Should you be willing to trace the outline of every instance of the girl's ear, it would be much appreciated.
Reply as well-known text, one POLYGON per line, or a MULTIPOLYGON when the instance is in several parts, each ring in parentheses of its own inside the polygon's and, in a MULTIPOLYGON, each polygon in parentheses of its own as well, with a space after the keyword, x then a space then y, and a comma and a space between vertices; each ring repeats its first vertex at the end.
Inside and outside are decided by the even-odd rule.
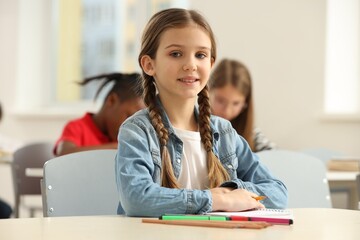
POLYGON ((154 66, 153 65, 154 63, 150 56, 146 55, 145 55, 141 57, 141 62, 140 60, 141 66, 143 70, 147 75, 152 76, 155 74, 154 66))
POLYGON ((109 95, 106 99, 104 105, 109 106, 107 107, 114 106, 115 106, 119 104, 120 102, 120 100, 116 93, 112 92, 114 93, 109 94, 109 95))
POLYGON ((211 61, 211 68, 213 68, 215 61, 215 60, 212 56, 211 61))

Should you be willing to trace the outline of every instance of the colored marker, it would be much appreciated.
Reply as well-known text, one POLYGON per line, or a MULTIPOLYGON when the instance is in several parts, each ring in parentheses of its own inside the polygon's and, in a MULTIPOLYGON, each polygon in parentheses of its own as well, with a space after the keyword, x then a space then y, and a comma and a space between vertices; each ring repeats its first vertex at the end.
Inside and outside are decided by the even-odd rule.
POLYGON ((218 216, 200 215, 164 215, 159 218, 161 220, 208 220, 221 221, 225 221, 230 220, 230 218, 225 216, 218 216))
POLYGON ((236 216, 232 216, 231 215, 230 220, 235 221, 257 221, 270 223, 275 224, 282 224, 289 225, 293 224, 293 220, 292 219, 278 218, 257 217, 252 217, 236 216))

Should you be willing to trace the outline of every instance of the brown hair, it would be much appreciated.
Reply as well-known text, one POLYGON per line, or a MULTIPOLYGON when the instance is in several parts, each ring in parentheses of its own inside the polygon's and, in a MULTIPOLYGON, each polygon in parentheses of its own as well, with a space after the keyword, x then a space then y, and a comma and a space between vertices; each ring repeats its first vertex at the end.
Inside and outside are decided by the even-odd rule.
POLYGON ((234 60, 227 59, 223 59, 214 69, 211 75, 209 80, 209 84, 210 90, 217 88, 221 88, 230 85, 237 89, 241 94, 245 96, 245 100, 246 106, 235 118, 231 120, 232 125, 238 133, 246 139, 250 146, 252 150, 255 150, 254 146, 253 133, 253 124, 254 120, 252 92, 252 83, 251 76, 246 66, 242 63, 238 61, 234 60))
MULTIPOLYGON (((176 8, 171 8, 156 13, 149 21, 142 36, 142 40, 141 49, 138 60, 141 67, 141 58, 146 55, 155 59, 161 36, 167 29, 174 28, 181 28, 194 23, 203 28, 208 34, 212 44, 211 53, 211 57, 215 62, 216 56, 216 45, 214 35, 210 26, 201 14, 193 10, 189 10, 176 8)), ((168 131, 163 123, 160 110, 156 104, 156 89, 153 77, 148 75, 142 70, 143 79, 144 97, 144 101, 149 110, 150 119, 158 135, 161 147, 162 170, 161 171, 161 185, 165 187, 176 188, 180 188, 173 171, 171 160, 167 147, 168 139, 168 131)), ((218 187, 220 184, 229 179, 229 175, 216 157, 212 151, 212 132, 210 126, 210 108, 208 87, 206 86, 198 95, 199 113, 199 117, 198 121, 200 132, 202 142, 207 153, 208 176, 210 183, 210 188, 218 187)))

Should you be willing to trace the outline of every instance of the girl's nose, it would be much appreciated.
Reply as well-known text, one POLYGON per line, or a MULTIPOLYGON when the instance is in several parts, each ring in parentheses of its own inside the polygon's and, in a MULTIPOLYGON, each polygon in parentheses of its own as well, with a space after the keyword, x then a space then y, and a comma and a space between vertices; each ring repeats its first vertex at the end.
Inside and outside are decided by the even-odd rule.
POLYGON ((183 69, 185 71, 196 71, 197 69, 197 67, 195 63, 191 62, 190 62, 186 64, 184 64, 183 69))

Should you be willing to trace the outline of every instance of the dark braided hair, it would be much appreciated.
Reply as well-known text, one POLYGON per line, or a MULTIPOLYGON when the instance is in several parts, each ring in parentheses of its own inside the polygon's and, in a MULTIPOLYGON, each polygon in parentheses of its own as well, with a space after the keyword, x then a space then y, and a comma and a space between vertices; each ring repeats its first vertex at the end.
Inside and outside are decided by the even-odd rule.
POLYGON ((120 100, 121 101, 125 101, 143 96, 143 89, 142 85, 141 76, 139 73, 131 73, 127 74, 123 73, 111 73, 109 74, 104 74, 85 78, 82 82, 79 82, 80 85, 85 85, 92 81, 104 81, 100 86, 96 93, 95 98, 96 99, 105 86, 114 81, 114 84, 110 91, 107 93, 106 98, 112 93, 116 93, 120 100))

